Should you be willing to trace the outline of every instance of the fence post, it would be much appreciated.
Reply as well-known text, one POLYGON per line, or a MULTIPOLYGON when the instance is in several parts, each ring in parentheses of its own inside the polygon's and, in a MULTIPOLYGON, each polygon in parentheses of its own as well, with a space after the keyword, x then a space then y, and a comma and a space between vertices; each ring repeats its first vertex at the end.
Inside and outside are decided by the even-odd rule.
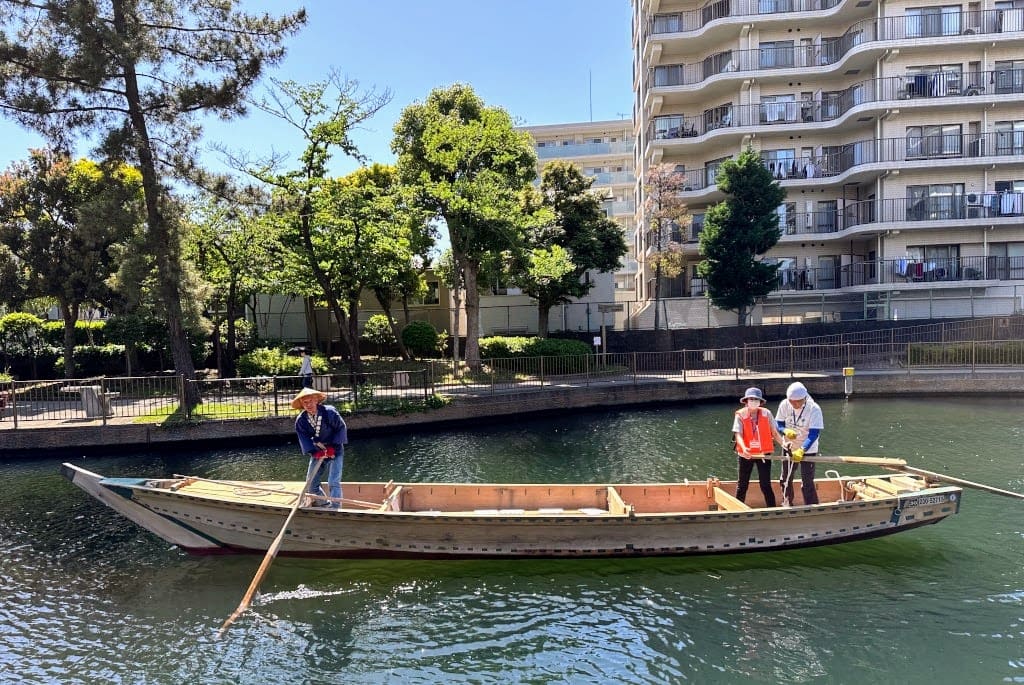
POLYGON ((585 382, 587 388, 590 384, 590 367, 589 360, 592 356, 588 354, 585 358, 585 382))
POLYGON ((184 374, 178 374, 178 395, 179 407, 182 411, 183 419, 187 422, 191 420, 191 408, 187 406, 185 399, 185 384, 186 380, 184 374))
POLYGON ((278 378, 276 375, 272 377, 272 383, 274 403, 274 415, 275 417, 279 416, 278 403, 278 378))
POLYGON ((493 357, 489 362, 490 376, 490 394, 493 396, 495 392, 495 367, 493 357))
POLYGON ((687 375, 686 356, 686 352, 685 348, 682 352, 682 367, 683 379, 684 383, 687 382, 687 375))
POLYGON ((795 377, 794 360, 794 347, 792 339, 789 345, 789 355, 790 369, 791 379, 795 377))
POLYGON ((544 385, 544 361, 545 357, 541 354, 540 361, 540 375, 541 387, 545 386, 544 385))
POLYGON ((432 380, 432 365, 428 365, 428 367, 422 370, 424 399, 424 406, 426 406, 429 400, 430 395, 428 386, 428 382, 432 380))
POLYGON ((633 381, 635 387, 637 384, 637 352, 632 352, 632 369, 633 381))
POLYGON ((105 378, 101 377, 100 380, 100 388, 99 395, 97 399, 102 417, 101 420, 101 425, 105 427, 107 424, 107 412, 106 389, 105 378))
POLYGON ((911 345, 912 345, 909 341, 907 344, 907 365, 906 363, 908 375, 911 373, 911 345))
POLYGON ((976 341, 972 339, 972 374, 974 374, 976 370, 976 341))
POLYGON ((853 367, 852 361, 851 342, 846 342, 847 350, 847 362, 846 367, 853 367))
POLYGON ((739 381, 740 357, 739 348, 734 346, 735 371, 735 379, 739 381))
POLYGON ((13 424, 15 431, 18 427, 18 417, 17 394, 16 389, 17 381, 12 380, 11 385, 11 404, 14 424, 13 424))

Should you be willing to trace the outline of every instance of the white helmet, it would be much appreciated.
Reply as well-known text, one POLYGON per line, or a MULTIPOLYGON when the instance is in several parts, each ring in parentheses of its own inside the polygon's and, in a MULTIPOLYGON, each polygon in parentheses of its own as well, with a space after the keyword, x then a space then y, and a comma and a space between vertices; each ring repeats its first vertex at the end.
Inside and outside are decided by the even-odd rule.
POLYGON ((786 394, 787 399, 793 399, 798 400, 807 398, 808 392, 805 386, 800 382, 794 382, 787 387, 786 394))

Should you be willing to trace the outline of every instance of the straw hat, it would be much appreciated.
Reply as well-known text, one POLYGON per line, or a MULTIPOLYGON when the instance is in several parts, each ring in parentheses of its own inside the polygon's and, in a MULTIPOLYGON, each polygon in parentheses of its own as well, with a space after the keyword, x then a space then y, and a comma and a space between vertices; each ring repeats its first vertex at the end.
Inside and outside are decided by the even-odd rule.
POLYGON ((746 390, 743 397, 741 398, 740 403, 745 403, 749 399, 756 399, 760 401, 763 406, 765 402, 762 391, 756 387, 751 387, 746 390))
POLYGON ((327 398, 327 394, 310 388, 303 388, 295 397, 291 402, 292 409, 303 409, 301 402, 302 398, 313 396, 317 398, 317 403, 323 402, 327 398))

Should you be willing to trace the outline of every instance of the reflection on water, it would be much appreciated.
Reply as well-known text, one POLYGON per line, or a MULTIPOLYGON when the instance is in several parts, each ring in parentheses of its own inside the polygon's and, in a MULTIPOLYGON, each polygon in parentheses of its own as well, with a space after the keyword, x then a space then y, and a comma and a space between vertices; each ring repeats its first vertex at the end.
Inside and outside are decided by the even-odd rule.
MULTIPOLYGON (((0 511, 0 682, 244 683, 775 682, 941 683, 949 681, 1024 682, 1024 505, 980 492, 966 492, 961 515, 941 524, 888 538, 814 550, 678 559, 486 561, 330 561, 283 558, 276 560, 251 611, 218 642, 215 631, 234 608, 260 560, 255 557, 190 557, 128 523, 59 478, 57 460, 7 461, 0 511)), ((643 482, 732 476, 735 466, 728 449, 732 404, 553 417, 496 427, 395 437, 359 435, 346 455, 346 479, 529 482, 643 482)), ((921 467, 1024 492, 1021 401, 927 400, 824 402, 826 453, 899 456, 921 467)), ((227 450, 139 454, 76 460, 87 468, 108 475, 194 474, 214 478, 272 479, 301 477, 304 465, 295 448, 239 448, 227 450)))

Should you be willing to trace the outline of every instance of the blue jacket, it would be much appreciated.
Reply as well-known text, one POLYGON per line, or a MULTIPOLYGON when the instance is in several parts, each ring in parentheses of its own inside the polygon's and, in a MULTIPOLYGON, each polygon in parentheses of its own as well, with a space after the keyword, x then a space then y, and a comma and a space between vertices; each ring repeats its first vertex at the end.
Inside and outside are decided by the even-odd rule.
POLYGON ((343 447, 347 442, 347 427, 339 412, 333 406, 321 404, 317 406, 317 420, 311 420, 305 411, 302 411, 296 419, 295 428, 302 452, 308 455, 319 450, 313 443, 318 442, 335 449, 336 454, 343 454, 343 447), (319 420, 319 431, 312 425, 319 420))

